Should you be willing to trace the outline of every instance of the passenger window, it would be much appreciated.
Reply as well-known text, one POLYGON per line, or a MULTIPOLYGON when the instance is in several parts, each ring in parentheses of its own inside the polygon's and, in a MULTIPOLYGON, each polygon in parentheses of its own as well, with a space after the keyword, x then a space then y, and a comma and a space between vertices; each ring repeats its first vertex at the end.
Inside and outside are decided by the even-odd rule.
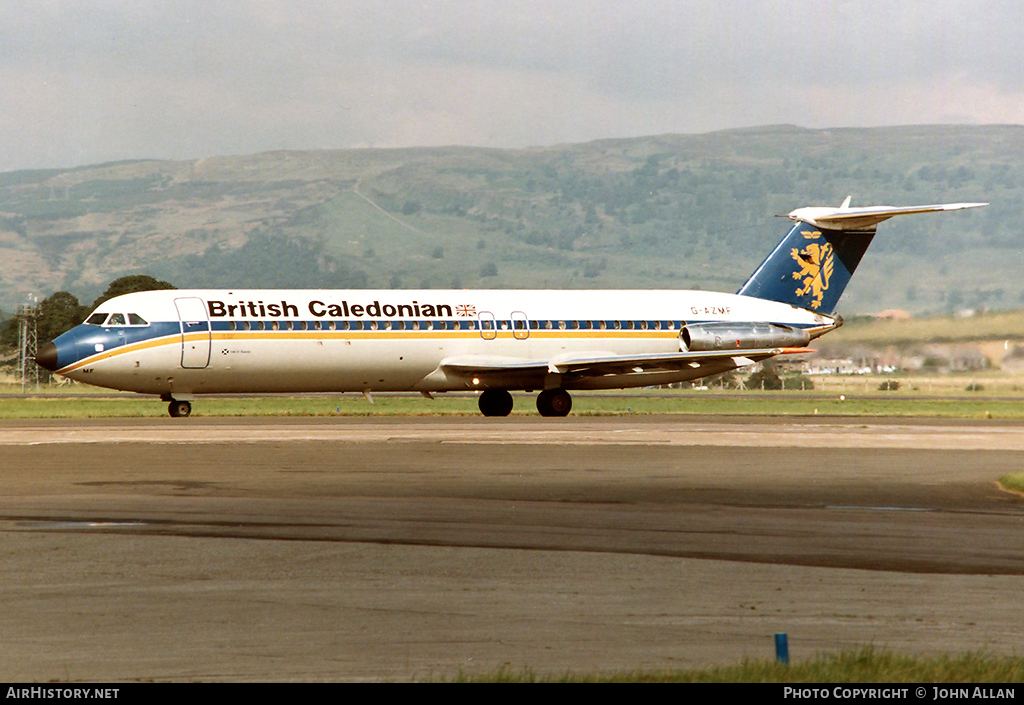
POLYGON ((232 331, 236 330, 236 324, 233 320, 228 323, 228 330, 232 331))
POLYGON ((103 324, 108 314, 104 313, 95 313, 89 317, 86 322, 89 324, 98 326, 103 324))

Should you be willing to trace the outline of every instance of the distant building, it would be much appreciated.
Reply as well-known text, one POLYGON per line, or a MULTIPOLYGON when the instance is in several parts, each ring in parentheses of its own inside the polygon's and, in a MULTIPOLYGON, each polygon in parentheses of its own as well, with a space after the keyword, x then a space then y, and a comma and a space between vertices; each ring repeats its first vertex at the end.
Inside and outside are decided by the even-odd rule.
POLYGON ((824 359, 820 358, 804 362, 802 371, 806 374, 817 375, 827 375, 831 374, 842 375, 870 374, 872 371, 871 367, 860 364, 849 358, 837 359, 824 359))
POLYGON ((888 309, 874 314, 874 318, 878 319, 893 320, 908 320, 912 318, 912 315, 907 311, 896 309, 888 309))

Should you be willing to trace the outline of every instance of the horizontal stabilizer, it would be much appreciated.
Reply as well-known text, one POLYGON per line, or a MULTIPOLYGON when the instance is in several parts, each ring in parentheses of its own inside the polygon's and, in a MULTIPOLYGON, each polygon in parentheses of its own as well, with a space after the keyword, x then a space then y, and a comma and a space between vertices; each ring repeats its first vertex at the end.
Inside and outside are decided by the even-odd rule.
POLYGON ((840 208, 822 207, 805 207, 794 210, 785 216, 794 221, 807 223, 816 227, 840 231, 869 229, 890 218, 900 215, 959 210, 987 206, 989 203, 957 203, 911 206, 903 207, 883 206, 849 207, 850 200, 848 197, 840 208))

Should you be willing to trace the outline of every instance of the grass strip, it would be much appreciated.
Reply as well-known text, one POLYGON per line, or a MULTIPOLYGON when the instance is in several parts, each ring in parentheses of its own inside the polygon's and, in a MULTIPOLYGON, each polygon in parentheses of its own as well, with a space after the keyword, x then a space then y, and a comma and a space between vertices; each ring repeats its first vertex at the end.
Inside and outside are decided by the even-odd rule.
POLYGON ((998 479, 998 484, 1004 489, 1013 492, 1024 494, 1024 473, 1006 474, 998 479))
MULTIPOLYGON (((585 674, 577 673, 539 674, 529 669, 515 669, 504 667, 490 673, 478 674, 460 673, 445 682, 510 682, 539 683, 557 682, 650 683, 820 683, 836 684, 851 683, 956 683, 1015 684, 1024 682, 1024 657, 998 657, 975 653, 959 655, 921 656, 898 653, 867 647, 818 657, 786 666, 773 661, 745 661, 739 665, 689 670, 643 670, 605 674, 585 674)), ((926 697, 932 697, 930 688, 926 697)))
MULTIPOLYGON (((760 395, 756 392, 725 396, 687 392, 669 392, 640 396, 593 394, 575 394, 572 414, 578 416, 615 416, 652 414, 812 416, 919 417, 964 419, 1024 419, 1024 405, 1017 400, 954 398, 883 398, 848 395, 844 398, 800 395, 760 395)), ((351 394, 335 396, 274 396, 229 398, 223 397, 199 398, 193 402, 193 416, 220 417, 260 416, 398 416, 479 415, 476 398, 468 395, 439 395, 431 401, 416 395, 375 395, 373 405, 360 396, 351 394)), ((0 399, 0 419, 163 417, 167 415, 167 405, 158 399, 127 395, 100 397, 69 396, 65 397, 10 396, 0 399)), ((515 395, 515 415, 537 415, 534 395, 515 395)))

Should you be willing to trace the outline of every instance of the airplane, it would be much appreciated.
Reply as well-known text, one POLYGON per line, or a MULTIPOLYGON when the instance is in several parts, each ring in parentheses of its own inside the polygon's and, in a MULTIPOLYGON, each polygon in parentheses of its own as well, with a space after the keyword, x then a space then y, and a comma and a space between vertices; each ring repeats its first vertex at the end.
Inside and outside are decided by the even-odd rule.
POLYGON ((800 207, 785 216, 795 224, 736 294, 679 290, 161 290, 126 294, 104 301, 84 322, 41 348, 35 359, 44 369, 91 385, 160 396, 172 417, 189 417, 192 401, 203 394, 254 393, 360 392, 372 403, 372 392, 416 391, 431 399, 434 393, 470 390, 479 392, 478 408, 486 416, 507 416, 514 406, 510 390, 538 391, 536 405, 541 416, 566 416, 573 406, 570 391, 643 387, 700 379, 782 355, 807 352, 809 342, 843 324, 834 308, 881 223, 894 216, 975 208, 987 203, 956 203, 906 207, 851 207, 849 196, 840 207, 800 207))

